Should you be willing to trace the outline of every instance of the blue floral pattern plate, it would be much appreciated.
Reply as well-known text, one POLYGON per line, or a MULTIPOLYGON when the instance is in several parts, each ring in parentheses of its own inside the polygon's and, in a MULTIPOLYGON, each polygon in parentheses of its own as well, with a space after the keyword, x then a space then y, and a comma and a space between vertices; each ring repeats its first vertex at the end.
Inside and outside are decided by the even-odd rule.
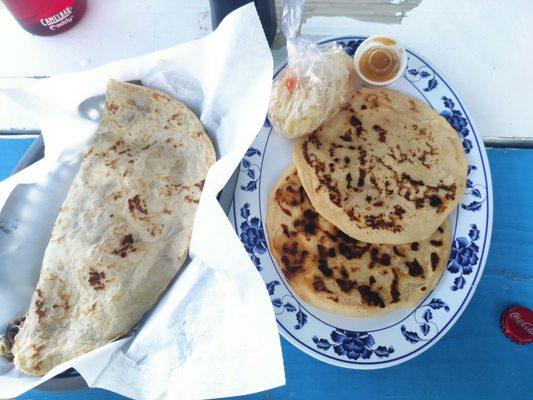
MULTIPOLYGON (((395 311, 381 318, 352 318, 333 315, 306 304, 292 290, 269 252, 264 224, 269 193, 283 172, 290 164, 293 141, 274 133, 268 119, 240 164, 236 185, 225 189, 233 192, 233 201, 229 214, 236 231, 255 266, 263 278, 275 312, 280 332, 288 341, 306 353, 322 361, 339 366, 357 369, 371 369, 388 367, 407 361, 426 350, 444 336, 465 309, 473 294, 482 274, 489 248, 492 226, 492 184, 485 149, 473 122, 459 97, 439 72, 421 57, 408 50, 408 66, 403 76, 393 88, 427 103, 451 124, 459 136, 468 159, 468 179, 464 196, 456 210, 450 217, 453 224, 453 245, 446 271, 435 289, 416 307, 395 311)), ((322 41, 339 43, 349 55, 353 54, 364 37, 340 37, 322 41)), ((284 64, 274 74, 279 74, 284 64)))

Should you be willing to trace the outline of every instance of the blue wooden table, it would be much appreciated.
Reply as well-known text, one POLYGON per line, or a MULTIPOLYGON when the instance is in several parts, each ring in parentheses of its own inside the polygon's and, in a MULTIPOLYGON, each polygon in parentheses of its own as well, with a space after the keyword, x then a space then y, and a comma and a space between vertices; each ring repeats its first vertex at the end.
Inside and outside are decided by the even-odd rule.
MULTIPOLYGON (((455 399, 507 399, 520 400, 533 399, 533 345, 519 346, 508 340, 499 329, 499 316, 506 306, 521 304, 533 309, 533 150, 490 149, 488 153, 492 172, 494 191, 494 226, 491 249, 483 277, 469 306, 451 331, 438 343, 418 357, 401 365, 384 370, 368 371, 347 370, 324 364, 304 354, 282 339, 282 344, 286 369, 287 385, 267 392, 241 397, 243 399, 345 399, 455 399)), ((0 139, 0 179, 5 179, 33 139, 0 139)), ((99 388, 72 392, 54 393, 34 390, 22 395, 20 399, 44 400, 59 399, 121 399, 124 398, 99 388)))

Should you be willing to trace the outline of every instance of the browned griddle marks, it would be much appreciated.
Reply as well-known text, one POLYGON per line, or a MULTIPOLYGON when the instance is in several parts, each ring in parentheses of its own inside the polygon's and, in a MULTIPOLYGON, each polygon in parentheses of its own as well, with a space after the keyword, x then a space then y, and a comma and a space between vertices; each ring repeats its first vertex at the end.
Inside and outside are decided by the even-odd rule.
POLYGON ((357 184, 358 187, 362 187, 364 184, 365 179, 366 175, 366 170, 362 168, 359 168, 359 176, 357 184))
POLYGON ((88 283, 92 286, 94 290, 101 290, 106 288, 105 284, 103 280, 105 279, 106 275, 104 271, 99 272, 93 269, 92 268, 89 272, 88 283))
POLYGON ((393 251, 395 255, 402 257, 404 256, 404 253, 399 250, 401 249, 399 249, 395 246, 393 246, 393 251))
POLYGON ((137 211, 141 213, 146 215, 147 213, 146 203, 142 200, 138 194, 133 197, 134 198, 129 198, 128 201, 128 207, 131 213, 132 212, 137 211))
POLYGON ((317 277, 314 277, 313 286, 316 292, 322 292, 332 294, 333 292, 327 288, 324 282, 321 278, 317 277))
POLYGON ((347 130, 347 131, 343 133, 343 134, 339 136, 340 139, 346 142, 352 142, 352 132, 351 130, 347 130))
POLYGON ((317 229, 317 225, 316 221, 318 217, 318 214, 314 212, 310 209, 308 209, 304 211, 304 229, 305 233, 312 235, 316 233, 317 229))
POLYGON ((321 143, 318 137, 318 131, 321 131, 321 129, 315 131, 309 135, 308 140, 313 144, 314 144, 317 149, 320 149, 322 144, 321 143))
POLYGON ((127 256, 129 252, 135 252, 136 250, 133 246, 134 240, 132 234, 126 234, 122 239, 120 243, 120 247, 112 252, 112 254, 117 255, 118 255, 123 258, 127 256))
POLYGON ((432 269, 434 272, 439 263, 439 257, 437 253, 433 252, 432 251, 430 258, 431 258, 431 263, 432 269))
POLYGON ((377 215, 368 215, 364 216, 365 222, 367 226, 373 229, 380 230, 389 230, 393 232, 399 232, 404 229, 393 220, 389 220, 385 219, 384 213, 383 215, 382 213, 377 215))
POLYGON ((282 263, 285 267, 283 270, 285 274, 289 277, 297 273, 302 270, 304 262, 309 252, 306 250, 299 251, 297 242, 292 243, 284 243, 282 247, 282 251, 283 255, 281 259, 282 263))
POLYGON ((372 306, 377 306, 381 308, 382 308, 386 307, 382 299, 379 294, 379 293, 372 291, 371 287, 367 285, 362 285, 357 287, 358 290, 363 300, 367 305, 372 306))
POLYGON ((352 179, 352 175, 350 172, 346 174, 346 182, 347 182, 346 186, 349 190, 352 186, 351 187, 352 179))
POLYGON ((373 246, 370 250, 370 252, 371 260, 375 263, 382 264, 380 265, 386 266, 390 266, 391 264, 391 259, 389 254, 387 253, 383 253, 379 254, 379 252, 378 248, 374 247, 373 246))
POLYGON ((378 125, 373 125, 373 127, 372 127, 375 132, 378 133, 378 140, 383 143, 387 142, 386 141, 386 136, 388 131, 378 125))
POLYGON ((202 191, 205 183, 205 179, 204 179, 200 181, 195 184, 196 187, 201 191, 202 191))
POLYGON ((38 317, 39 322, 44 318, 46 314, 46 310, 44 306, 45 303, 43 297, 42 292, 40 289, 36 289, 36 294, 38 298, 35 302, 35 306, 36 310, 35 309, 36 314, 38 317))
POLYGON ((440 207, 443 203, 441 198, 437 195, 431 195, 429 198, 429 202, 430 206, 435 207, 435 208, 440 207))
POLYGON ((403 214, 407 213, 406 212, 406 210, 402 207, 399 205, 394 205, 394 213, 399 219, 403 219, 403 214))
POLYGON ((336 279, 336 282, 342 292, 347 293, 349 293, 357 286, 357 282, 355 281, 350 280, 346 279, 336 279))
POLYGON ((328 254, 328 250, 325 246, 318 244, 317 247, 319 258, 318 268, 320 272, 322 272, 323 275, 327 277, 332 277, 333 275, 333 271, 328 265, 328 260, 327 262, 328 254))
POLYGON ((398 302, 400 299, 400 294, 398 288, 398 277, 396 269, 392 269, 394 277, 392 282, 391 285, 391 295, 392 301, 390 302, 394 303, 398 302))
POLYGON ((420 276, 423 274, 423 270, 417 259, 416 258, 411 262, 405 262, 405 264, 408 268, 409 272, 409 275, 416 277, 420 276))
POLYGON ((350 118, 349 122, 353 127, 357 127, 362 125, 361 121, 354 115, 351 115, 350 118))

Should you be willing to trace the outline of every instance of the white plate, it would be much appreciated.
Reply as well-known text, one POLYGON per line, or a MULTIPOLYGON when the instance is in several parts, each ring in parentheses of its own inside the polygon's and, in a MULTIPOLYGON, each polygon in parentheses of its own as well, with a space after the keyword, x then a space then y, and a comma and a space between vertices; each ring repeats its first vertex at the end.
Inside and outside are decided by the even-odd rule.
MULTIPOLYGON (((465 309, 473 294, 482 274, 489 248, 492 226, 492 185, 486 153, 481 139, 461 100, 443 77, 421 57, 408 50, 408 67, 403 77, 394 85, 394 89, 422 100, 446 118, 460 135, 468 160, 469 169, 467 189, 456 211, 452 215, 454 241, 448 267, 438 285, 417 307, 396 311, 380 318, 356 318, 340 317, 317 309, 307 304, 294 294, 267 248, 266 233, 263 228, 266 215, 268 195, 282 173, 290 165, 293 142, 274 133, 267 121, 241 163, 235 187, 228 188, 233 192, 233 202, 229 214, 238 235, 264 280, 272 301, 281 334, 296 347, 319 360, 342 367, 358 369, 372 369, 388 367, 407 361, 431 347, 451 328, 465 309)), ((322 41, 340 43, 351 56, 364 37, 340 37, 322 41)), ((275 73, 275 76, 286 66, 282 65, 275 73)))

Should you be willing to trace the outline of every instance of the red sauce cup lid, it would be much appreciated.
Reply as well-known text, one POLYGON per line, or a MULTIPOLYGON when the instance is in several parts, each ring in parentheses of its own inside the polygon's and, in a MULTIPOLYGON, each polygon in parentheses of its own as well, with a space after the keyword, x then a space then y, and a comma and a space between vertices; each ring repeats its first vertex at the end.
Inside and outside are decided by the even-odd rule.
POLYGON ((503 313, 501 319, 501 329, 509 339, 519 344, 528 344, 533 342, 533 311, 523 306, 513 306, 506 309, 503 313))

